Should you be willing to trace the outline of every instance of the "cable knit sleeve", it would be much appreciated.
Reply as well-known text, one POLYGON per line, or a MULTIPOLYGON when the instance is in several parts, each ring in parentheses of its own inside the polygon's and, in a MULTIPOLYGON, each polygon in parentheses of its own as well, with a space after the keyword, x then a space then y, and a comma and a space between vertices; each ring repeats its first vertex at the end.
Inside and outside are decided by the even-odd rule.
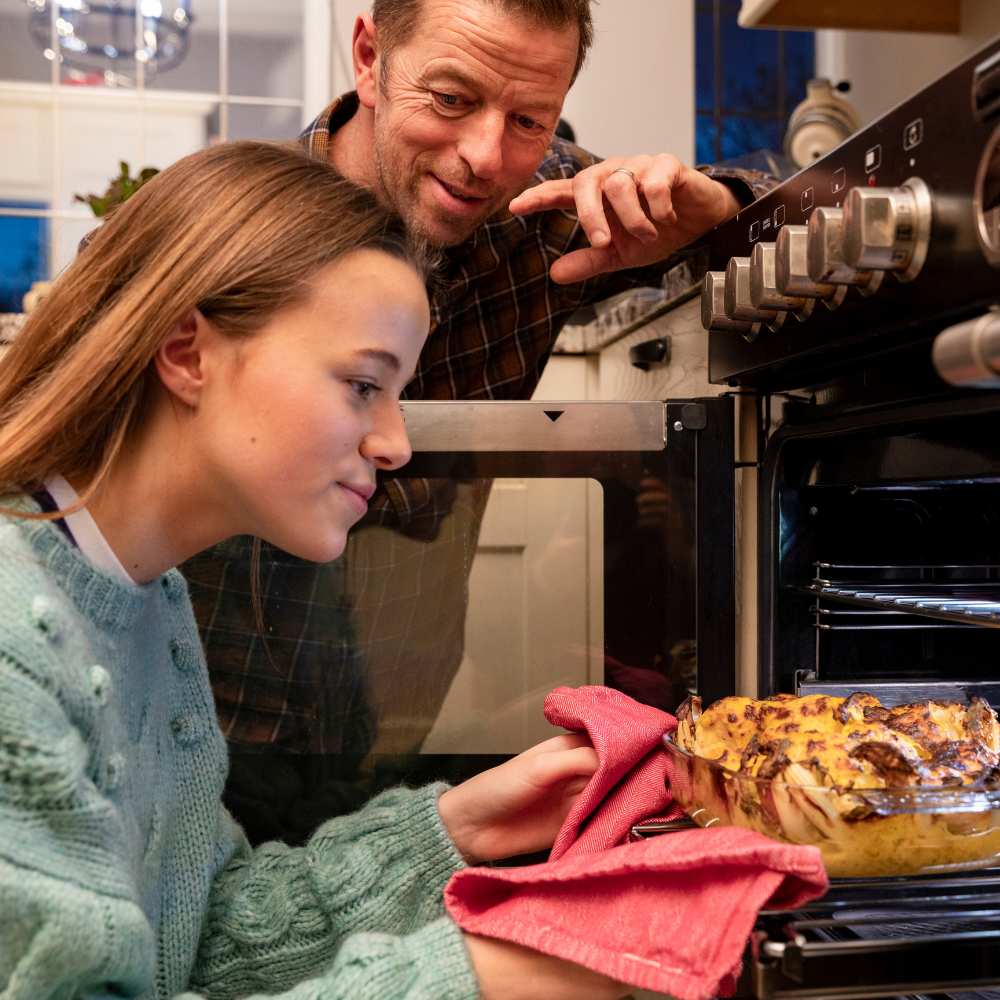
POLYGON ((120 817, 89 774, 87 747, 82 732, 97 715, 83 698, 63 689, 50 678, 0 653, 0 915, 0 995, 11 1000, 41 1000, 58 997, 101 997, 111 994, 137 998, 152 984, 155 966, 155 937, 138 901, 127 860, 126 838, 120 817), (77 719, 71 723, 63 696, 75 703, 77 719))
MULTIPOLYGON (((438 788, 390 791, 356 815, 325 824, 305 849, 268 845, 251 852, 235 823, 221 811, 217 860, 220 869, 210 889, 199 956, 187 988, 204 992, 182 994, 185 998, 248 996, 256 991, 295 1000, 477 997, 478 989, 459 929, 442 913, 441 888, 452 870, 461 863, 439 823, 436 806, 438 788)), ((100 721, 101 672, 92 673, 97 692, 69 683, 57 667, 29 669, 0 651, 0 955, 0 994, 7 1000, 93 1000, 164 997, 157 942, 136 878, 128 824, 114 799, 115 769, 99 766, 88 745, 100 721)))
POLYGON ((444 913, 442 890, 450 875, 464 863, 441 824, 436 801, 446 785, 433 785, 417 790, 398 788, 383 793, 356 813, 325 822, 302 849, 271 842, 251 851, 238 827, 223 809, 220 826, 220 844, 229 856, 213 885, 192 984, 213 997, 243 996, 254 990, 278 990, 314 976, 309 997, 474 997, 479 994, 458 929, 444 913))

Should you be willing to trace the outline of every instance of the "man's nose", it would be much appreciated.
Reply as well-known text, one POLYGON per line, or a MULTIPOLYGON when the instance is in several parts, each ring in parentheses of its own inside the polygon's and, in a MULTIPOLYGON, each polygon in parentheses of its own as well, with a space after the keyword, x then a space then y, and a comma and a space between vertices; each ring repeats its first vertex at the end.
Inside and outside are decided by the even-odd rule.
POLYGON ((389 470, 398 468, 406 464, 412 456, 412 450, 404 422, 401 407, 397 404, 388 404, 378 417, 369 434, 362 440, 361 454, 379 469, 389 470))
POLYGON ((498 176, 503 167, 503 143, 506 126, 506 116, 501 112, 493 112, 483 111, 469 117, 461 134, 458 146, 458 154, 468 165, 471 171, 478 179, 491 180, 498 176))

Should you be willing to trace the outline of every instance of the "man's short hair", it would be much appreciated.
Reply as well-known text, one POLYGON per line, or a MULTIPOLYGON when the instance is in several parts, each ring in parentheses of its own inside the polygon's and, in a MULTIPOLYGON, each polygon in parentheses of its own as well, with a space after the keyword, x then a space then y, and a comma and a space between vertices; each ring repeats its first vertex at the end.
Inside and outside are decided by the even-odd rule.
MULTIPOLYGON (((593 40, 593 25, 591 11, 592 0, 486 0, 500 9, 521 15, 540 24, 557 29, 573 23, 577 26, 579 37, 577 58, 572 77, 574 81, 580 70, 593 40)), ((415 29, 424 0, 373 0, 372 16, 379 33, 384 66, 386 57, 393 48, 408 41, 415 29)))

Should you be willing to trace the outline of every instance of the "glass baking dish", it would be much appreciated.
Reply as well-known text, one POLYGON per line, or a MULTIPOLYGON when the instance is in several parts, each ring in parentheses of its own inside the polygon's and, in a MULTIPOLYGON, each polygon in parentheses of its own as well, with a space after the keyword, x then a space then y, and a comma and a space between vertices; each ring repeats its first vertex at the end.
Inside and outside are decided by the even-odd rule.
POLYGON ((1000 789, 934 786, 842 791, 831 787, 791 783, 786 780, 758 778, 728 770, 715 761, 688 753, 675 743, 672 734, 665 734, 662 741, 670 760, 668 786, 679 806, 700 826, 736 825, 791 844, 817 846, 830 877, 866 877, 948 872, 987 867, 1000 862, 1000 789))

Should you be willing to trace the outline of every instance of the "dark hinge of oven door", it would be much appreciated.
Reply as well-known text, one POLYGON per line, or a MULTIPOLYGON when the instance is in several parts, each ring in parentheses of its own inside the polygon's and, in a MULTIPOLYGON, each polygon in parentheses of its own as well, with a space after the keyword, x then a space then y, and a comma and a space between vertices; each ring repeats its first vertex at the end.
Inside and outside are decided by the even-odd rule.
POLYGON ((686 512, 687 546, 673 538, 671 552, 676 554, 667 564, 668 634, 695 636, 697 660, 697 691, 706 704, 735 693, 736 677, 735 652, 735 407, 731 397, 709 397, 694 399, 667 401, 667 468, 673 503, 686 512), (682 624, 675 619, 691 619, 682 624))
POLYGON ((754 965, 754 994, 760 998, 870 998, 974 990, 1000 987, 1000 929, 990 929, 924 938, 887 940, 795 941, 777 945, 771 942, 760 942, 754 965))

